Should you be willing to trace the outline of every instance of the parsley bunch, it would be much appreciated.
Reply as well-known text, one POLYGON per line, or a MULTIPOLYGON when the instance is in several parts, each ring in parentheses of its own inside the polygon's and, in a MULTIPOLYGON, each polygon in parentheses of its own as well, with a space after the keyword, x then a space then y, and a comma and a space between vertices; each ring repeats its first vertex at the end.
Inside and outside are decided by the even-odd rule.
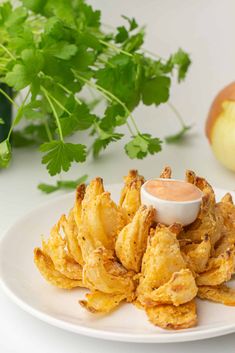
MULTIPOLYGON (((165 61, 142 49, 145 33, 144 28, 140 28, 135 20, 123 16, 127 25, 115 28, 108 32, 103 29, 100 11, 95 10, 83 0, 22 0, 16 9, 7 1, 0 6, 0 80, 13 88, 15 95, 26 89, 24 100, 19 104, 0 89, 0 93, 10 100, 17 112, 6 140, 0 143, 0 167, 8 167, 13 147, 37 145, 43 154, 42 161, 52 176, 64 171, 68 171, 72 162, 84 162, 91 151, 95 158, 111 143, 122 139, 123 135, 119 130, 119 126, 126 125, 131 140, 125 145, 125 151, 130 158, 141 158, 160 151, 162 142, 159 138, 151 136, 148 132, 140 132, 132 112, 141 102, 146 105, 159 105, 168 101, 173 73, 177 75, 178 83, 184 79, 190 63, 190 58, 181 48, 165 61), (79 131, 85 131, 94 138, 91 146, 69 142, 68 137, 79 131), (96 96, 89 101, 81 98, 81 92, 84 87, 88 87, 92 94, 96 91, 96 96), (104 109, 101 115, 94 114, 94 109, 101 99, 103 103, 104 109), (14 129, 23 118, 23 127, 14 129)), ((190 128, 181 121, 182 129, 178 134, 168 137, 168 142, 176 141, 190 128)), ((59 189, 60 183, 53 187, 59 189)))

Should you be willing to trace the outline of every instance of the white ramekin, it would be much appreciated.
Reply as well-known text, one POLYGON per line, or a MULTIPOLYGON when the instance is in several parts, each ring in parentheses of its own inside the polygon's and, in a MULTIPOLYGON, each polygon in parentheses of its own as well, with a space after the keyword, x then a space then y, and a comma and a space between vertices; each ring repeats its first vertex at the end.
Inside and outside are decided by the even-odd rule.
MULTIPOLYGON (((203 194, 199 199, 188 201, 173 201, 161 199, 156 197, 149 193, 146 189, 146 185, 149 180, 142 185, 141 190, 141 203, 145 205, 152 205, 156 210, 155 221, 166 225, 170 225, 176 222, 180 223, 184 226, 191 224, 197 217, 199 212, 203 194)), ((182 180, 172 179, 160 178, 152 179, 155 180, 184 181, 182 180)))

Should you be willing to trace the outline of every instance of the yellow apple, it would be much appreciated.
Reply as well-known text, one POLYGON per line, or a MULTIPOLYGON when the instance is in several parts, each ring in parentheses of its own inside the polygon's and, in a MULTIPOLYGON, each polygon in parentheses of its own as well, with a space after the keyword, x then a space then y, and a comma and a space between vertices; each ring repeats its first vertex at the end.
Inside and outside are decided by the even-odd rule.
POLYGON ((211 106, 208 116, 206 124, 206 134, 208 138, 211 145, 213 151, 216 157, 223 165, 232 170, 235 171, 235 82, 233 82, 220 91, 214 100, 211 106))

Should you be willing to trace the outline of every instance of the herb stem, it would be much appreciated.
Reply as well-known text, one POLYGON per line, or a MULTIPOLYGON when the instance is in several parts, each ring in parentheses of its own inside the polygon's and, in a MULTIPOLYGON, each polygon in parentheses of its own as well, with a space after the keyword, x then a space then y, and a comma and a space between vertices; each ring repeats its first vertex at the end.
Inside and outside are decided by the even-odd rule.
POLYGON ((57 105, 59 107, 69 115, 72 115, 72 113, 65 108, 64 105, 63 105, 53 96, 47 91, 47 92, 49 96, 57 105))
POLYGON ((7 136, 7 140, 9 140, 14 127, 19 123, 22 117, 23 113, 23 109, 28 98, 30 93, 30 89, 29 89, 20 107, 16 106, 18 107, 18 110, 14 120, 11 126, 7 136))
POLYGON ((99 138, 101 136, 100 131, 100 129, 97 123, 95 121, 93 124, 97 134, 98 134, 99 138))
MULTIPOLYGON (((159 55, 147 49, 143 48, 142 47, 142 51, 158 59, 162 59, 160 60, 165 61, 167 60, 163 58, 159 55)), ((116 45, 109 43, 110 48, 115 49, 115 50, 123 53, 124 54, 129 55, 127 56, 132 56, 132 54, 117 47, 116 45)), ((114 29, 116 28, 108 24, 104 23, 102 23, 103 26, 112 30, 116 30, 114 29)), ((103 44, 107 46, 108 46, 108 43, 106 42, 102 43, 104 41, 100 42, 103 44)))
MULTIPOLYGON (((129 116, 132 122, 137 133, 139 134, 140 132, 134 118, 132 114, 123 102, 117 97, 110 92, 106 90, 102 87, 96 84, 97 88, 103 90, 104 92, 105 93, 110 96, 110 98, 118 103, 123 107, 127 114, 127 116, 129 116)), ((133 135, 135 135, 131 131, 129 123, 127 122, 128 129, 129 129, 132 134, 133 135)))
POLYGON ((57 82, 57 85, 65 91, 66 93, 71 94, 73 93, 70 91, 70 90, 60 83, 57 82))
POLYGON ((117 52, 121 53, 126 55, 127 56, 132 57, 134 56, 130 53, 120 48, 114 44, 109 42, 106 42, 102 40, 99 40, 100 43, 110 48, 111 48, 117 52))
POLYGON ((174 113, 178 119, 182 127, 185 128, 186 126, 186 125, 181 115, 174 105, 172 103, 168 102, 167 103, 167 104, 174 113))
POLYGON ((72 71, 76 77, 85 83, 89 86, 97 90, 110 102, 112 102, 112 100, 108 95, 103 92, 103 90, 100 90, 98 86, 99 85, 97 85, 91 81, 90 81, 83 77, 79 75, 76 71, 72 69, 72 71))
POLYGON ((54 105, 51 100, 46 89, 42 86, 41 87, 41 88, 52 110, 53 114, 55 118, 58 129, 59 135, 61 141, 64 142, 64 140, 61 126, 58 115, 54 106, 54 105))
POLYGON ((42 76, 47 78, 57 85, 67 93, 67 94, 74 95, 74 98, 79 105, 83 104, 82 103, 71 90, 70 90, 62 84, 51 79, 53 78, 49 76, 45 74, 43 74, 45 73, 41 71, 40 73, 42 76))
POLYGON ((44 121, 44 124, 45 128, 48 138, 49 141, 52 141, 53 139, 49 126, 47 121, 44 121))
POLYGON ((76 95, 75 93, 74 97, 75 101, 80 105, 82 105, 82 102, 76 95))
MULTIPOLYGON (((117 97, 110 92, 105 89, 99 85, 88 80, 82 76, 77 73, 76 71, 72 70, 77 78, 81 80, 92 87, 103 93, 103 94, 106 98, 108 100, 111 102, 114 101, 121 105, 126 112, 127 114, 127 116, 129 116, 136 130, 137 134, 141 133, 140 132, 134 118, 129 110, 123 102, 117 97)), ((135 136, 128 122, 127 124, 128 128, 134 137, 135 136)))
POLYGON ((90 155, 91 151, 92 151, 93 145, 90 145, 87 150, 87 155, 90 155))
POLYGON ((143 48, 142 47, 142 51, 158 59, 159 60, 166 62, 167 60, 163 58, 159 55, 147 49, 143 48))
POLYGON ((4 45, 0 43, 0 47, 9 55, 10 58, 11 56, 11 59, 16 60, 15 56, 8 50, 9 49, 4 46, 4 45))
POLYGON ((136 136, 135 135, 128 121, 126 121, 126 124, 129 131, 132 136, 136 136))
POLYGON ((6 57, 2 57, 1 56, 0 61, 5 61, 9 62, 10 60, 10 59, 6 57))
POLYGON ((71 91, 63 85, 62 84, 57 82, 56 84, 61 88, 67 93, 71 95, 74 95, 74 98, 79 105, 83 104, 82 103, 80 99, 75 95, 77 94, 73 94, 73 92, 71 91))
POLYGON ((0 88, 0 93, 6 97, 4 98, 7 98, 12 105, 17 109, 19 109, 19 105, 18 107, 17 103, 13 102, 15 101, 13 100, 12 99, 5 91, 0 88))
POLYGON ((113 68, 115 68, 115 66, 110 62, 109 62, 106 60, 100 57, 98 59, 100 63, 104 64, 113 68))

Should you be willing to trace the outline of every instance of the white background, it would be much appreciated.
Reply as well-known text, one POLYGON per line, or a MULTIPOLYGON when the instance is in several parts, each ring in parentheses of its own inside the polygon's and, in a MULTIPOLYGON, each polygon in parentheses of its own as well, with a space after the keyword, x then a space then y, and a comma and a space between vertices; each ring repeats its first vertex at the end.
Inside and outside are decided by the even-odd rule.
MULTIPOLYGON (((132 15, 142 24, 147 26, 146 48, 165 57, 180 47, 190 52, 193 63, 185 83, 173 87, 171 100, 181 112, 187 123, 195 123, 193 133, 180 145, 165 146, 159 155, 140 161, 130 161, 123 152, 121 143, 116 143, 104 154, 102 159, 98 161, 89 160, 86 165, 74 166, 66 177, 72 179, 86 172, 91 177, 101 174, 107 183, 119 182, 128 169, 136 166, 146 177, 157 175, 164 164, 170 164, 173 168, 176 177, 182 177, 184 168, 192 168, 199 174, 207 176, 214 185, 235 190, 235 175, 221 166, 215 159, 204 135, 204 124, 211 101, 220 88, 234 80, 235 68, 235 45, 234 41, 235 29, 235 2, 230 0, 102 0, 94 0, 90 2, 103 11, 103 22, 114 25, 121 24, 120 14, 132 15)), ((184 352, 189 351, 193 353, 200 350, 210 352, 234 352, 235 335, 197 342, 180 344, 152 345, 131 344, 100 341, 65 332, 38 321, 19 309, 0 291, 0 352, 58 352, 87 352, 132 352, 184 352)), ((44 196, 35 188, 39 181, 52 181, 45 170, 40 164, 40 155, 35 150, 19 150, 14 153, 13 163, 7 171, 0 171, 0 235, 16 219, 35 206, 56 195, 44 196)), ((168 107, 140 107, 135 111, 135 116, 141 128, 146 132, 162 137, 178 129, 177 121, 168 107)))

